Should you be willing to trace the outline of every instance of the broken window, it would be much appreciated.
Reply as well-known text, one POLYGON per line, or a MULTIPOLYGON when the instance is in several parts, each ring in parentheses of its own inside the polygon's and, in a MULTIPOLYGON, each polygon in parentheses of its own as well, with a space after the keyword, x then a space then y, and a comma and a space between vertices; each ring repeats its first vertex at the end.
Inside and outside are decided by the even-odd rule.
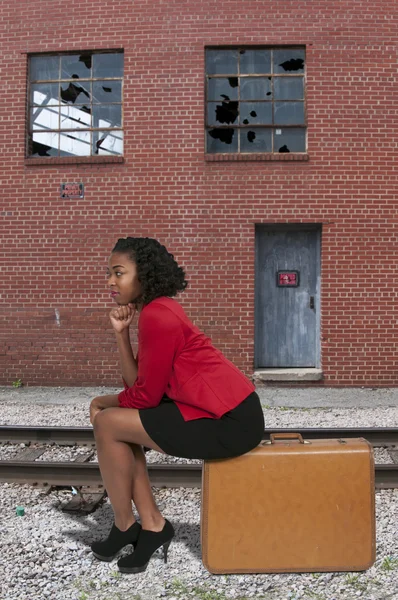
POLYGON ((29 107, 28 156, 33 157, 119 155, 123 155, 122 104, 122 96, 124 57, 123 52, 85 53, 54 55, 39 55, 30 57, 29 66, 29 107))
POLYGON ((210 48, 206 50, 206 96, 207 100, 206 123, 206 148, 208 153, 273 153, 306 152, 305 68, 305 49, 301 47, 247 48, 210 48))

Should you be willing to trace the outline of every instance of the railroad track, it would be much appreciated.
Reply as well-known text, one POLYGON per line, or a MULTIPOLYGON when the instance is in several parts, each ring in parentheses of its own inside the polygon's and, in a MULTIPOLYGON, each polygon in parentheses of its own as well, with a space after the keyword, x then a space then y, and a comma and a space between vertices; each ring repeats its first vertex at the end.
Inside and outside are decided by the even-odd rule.
MULTIPOLYGON (((37 484, 51 486, 98 486, 102 483, 97 462, 56 462, 34 461, 34 451, 30 460, 20 460, 18 456, 10 460, 0 460, 0 482, 9 482, 37 484)), ((285 429, 272 428, 265 429, 263 439, 269 439, 270 433, 300 432, 305 440, 318 439, 364 437, 375 447, 388 447, 394 464, 375 465, 375 487, 379 489, 398 488, 398 451, 392 448, 398 447, 398 428, 296 428, 285 429)), ((94 446, 93 428, 75 427, 25 427, 3 426, 0 430, 0 442, 54 444, 67 446, 80 445, 90 448, 94 446)), ((156 487, 201 487, 201 464, 149 464, 148 469, 152 485, 156 487)), ((89 451, 87 457, 91 456, 89 451)))

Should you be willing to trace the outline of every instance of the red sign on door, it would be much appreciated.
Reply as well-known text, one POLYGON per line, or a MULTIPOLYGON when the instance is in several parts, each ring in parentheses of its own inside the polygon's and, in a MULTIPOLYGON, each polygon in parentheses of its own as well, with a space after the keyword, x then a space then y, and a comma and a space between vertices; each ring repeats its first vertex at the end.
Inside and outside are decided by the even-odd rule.
POLYGON ((298 287, 299 283, 299 271, 277 271, 277 287, 298 287))

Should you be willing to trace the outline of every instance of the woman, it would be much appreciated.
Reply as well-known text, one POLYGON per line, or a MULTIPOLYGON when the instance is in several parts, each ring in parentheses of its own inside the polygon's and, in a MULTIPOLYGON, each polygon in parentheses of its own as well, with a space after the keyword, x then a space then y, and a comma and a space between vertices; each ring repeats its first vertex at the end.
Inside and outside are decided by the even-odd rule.
POLYGON ((264 428, 263 412, 253 384, 213 346, 211 342, 187 317, 182 308, 172 297, 186 288, 185 273, 165 247, 153 238, 120 238, 110 255, 108 272, 110 293, 118 306, 110 312, 110 318, 116 337, 125 389, 121 394, 95 397, 90 404, 90 420, 93 425, 102 479, 113 508, 115 520, 107 540, 91 544, 93 553, 100 560, 110 561, 125 545, 134 544, 134 552, 118 560, 119 571, 133 573, 144 571, 155 549, 163 546, 165 563, 169 544, 174 535, 173 527, 161 514, 152 495, 143 446, 163 453, 186 458, 217 459, 238 456, 254 448, 261 440, 264 428), (129 328, 138 312, 138 352, 135 359, 130 345, 129 328), (142 523, 136 522, 132 509, 132 498, 142 523))

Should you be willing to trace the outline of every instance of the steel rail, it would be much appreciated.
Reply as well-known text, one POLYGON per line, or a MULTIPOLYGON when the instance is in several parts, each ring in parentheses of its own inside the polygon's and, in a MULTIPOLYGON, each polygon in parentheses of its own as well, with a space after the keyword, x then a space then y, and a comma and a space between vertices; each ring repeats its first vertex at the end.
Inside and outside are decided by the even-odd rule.
POLYGON ((0 426, 0 442, 23 443, 35 442, 46 443, 54 443, 62 445, 91 445, 95 444, 93 430, 91 427, 53 427, 39 426, 35 427, 27 426, 0 426))
MULTIPOLYGON (((60 463, 39 461, 35 462, 22 462, 10 460, 0 461, 0 482, 8 482, 46 485, 71 486, 97 486, 102 484, 98 463, 87 463, 65 462, 60 463)), ((202 466, 197 464, 148 464, 148 470, 151 482, 154 487, 200 487, 202 466)))
MULTIPOLYGON (((56 443, 62 445, 94 445, 93 429, 89 427, 41 427, 19 426, 0 426, 0 442, 25 442, 56 443)), ((293 427, 289 428, 266 428, 262 439, 268 440, 271 433, 300 433, 306 440, 317 439, 354 438, 363 437, 374 446, 398 446, 398 428, 310 428, 293 427)))
MULTIPOLYGON (((101 485, 102 481, 99 468, 97 463, 85 463, 65 462, 61 463, 51 462, 21 462, 9 460, 0 462, 0 482, 10 482, 22 484, 26 483, 40 485, 76 486, 101 485)), ((148 468, 151 484, 155 487, 201 487, 202 466, 197 464, 149 464, 148 468)), ((398 488, 398 464, 384 464, 375 466, 375 489, 381 489, 398 488)))

